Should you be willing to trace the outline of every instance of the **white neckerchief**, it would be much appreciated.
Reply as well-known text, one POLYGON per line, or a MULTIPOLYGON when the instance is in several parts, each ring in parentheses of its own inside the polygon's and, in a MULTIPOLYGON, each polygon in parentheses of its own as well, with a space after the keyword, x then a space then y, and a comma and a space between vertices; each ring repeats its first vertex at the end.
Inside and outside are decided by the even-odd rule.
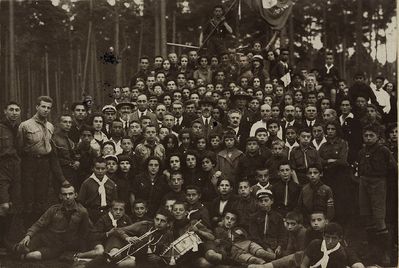
POLYGON ((219 207, 219 214, 222 215, 225 207, 227 204, 228 200, 220 200, 219 207))
POLYGON ((271 185, 270 186, 270 182, 267 183, 267 185, 263 186, 258 182, 256 185, 261 188, 257 191, 264 190, 268 190, 269 189, 271 185))
POLYGON ((328 142, 327 141, 325 137, 323 137, 322 142, 321 140, 320 144, 317 144, 316 140, 314 138, 312 142, 318 152, 320 148, 324 143, 328 142))
POLYGON ((108 178, 105 174, 103 180, 101 181, 96 177, 94 173, 91 176, 92 179, 99 185, 98 192, 100 196, 101 202, 101 207, 103 207, 107 206, 106 197, 105 184, 108 180, 108 178))
POLYGON ((335 66, 333 64, 329 66, 326 64, 325 66, 327 70, 326 73, 327 74, 329 74, 331 69, 335 66))
POLYGON ((329 260, 329 255, 340 248, 340 243, 338 242, 336 246, 333 249, 327 250, 325 240, 323 240, 321 244, 321 252, 323 253, 323 257, 314 265, 311 265, 310 268, 314 268, 318 267, 325 268, 327 267, 329 260))
POLYGON ((117 220, 115 220, 115 219, 111 212, 108 212, 108 216, 110 217, 113 227, 116 228, 117 226, 117 220))

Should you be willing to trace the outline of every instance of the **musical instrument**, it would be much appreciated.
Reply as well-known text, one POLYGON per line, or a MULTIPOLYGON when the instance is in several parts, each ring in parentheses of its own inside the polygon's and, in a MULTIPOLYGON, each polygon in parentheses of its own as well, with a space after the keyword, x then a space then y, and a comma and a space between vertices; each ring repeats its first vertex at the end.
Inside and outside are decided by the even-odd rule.
MULTIPOLYGON (((198 251, 198 245, 204 242, 200 238, 194 231, 187 231, 182 235, 170 244, 170 245, 160 256, 165 262, 170 265, 175 265, 177 260, 191 250, 193 252, 198 251)), ((198 221, 193 225, 196 226, 201 221, 198 221)))
POLYGON ((159 230, 154 228, 151 228, 151 229, 138 238, 138 242, 134 243, 130 243, 130 241, 128 244, 121 248, 116 252, 111 254, 112 253, 104 253, 107 263, 111 263, 118 264, 133 256, 138 252, 145 247, 150 245, 153 241, 154 239, 155 238, 150 236, 159 230), (148 237, 148 241, 144 242, 144 244, 141 244, 141 242, 145 241, 148 237), (139 246, 136 249, 135 246, 139 246))

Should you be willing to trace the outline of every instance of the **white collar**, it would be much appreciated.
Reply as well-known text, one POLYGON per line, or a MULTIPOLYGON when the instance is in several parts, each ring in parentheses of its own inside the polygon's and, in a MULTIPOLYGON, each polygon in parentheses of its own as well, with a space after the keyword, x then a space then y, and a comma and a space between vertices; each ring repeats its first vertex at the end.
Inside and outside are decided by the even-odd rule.
POLYGON ((342 114, 339 118, 341 125, 343 125, 347 117, 348 118, 352 118, 353 119, 354 117, 353 113, 350 113, 344 118, 342 114))
POLYGON ((312 142, 316 149, 319 150, 322 145, 327 142, 326 138, 324 136, 322 140, 321 140, 320 144, 317 144, 316 140, 314 138, 312 142))

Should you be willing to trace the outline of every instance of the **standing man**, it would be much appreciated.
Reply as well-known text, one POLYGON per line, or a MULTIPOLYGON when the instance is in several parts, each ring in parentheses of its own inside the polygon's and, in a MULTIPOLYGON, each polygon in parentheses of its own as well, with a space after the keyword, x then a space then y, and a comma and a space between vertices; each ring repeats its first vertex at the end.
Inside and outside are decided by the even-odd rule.
POLYGON ((79 142, 80 134, 80 130, 85 121, 87 117, 87 110, 86 106, 82 103, 78 102, 74 102, 71 107, 73 119, 72 125, 69 133, 69 137, 74 143, 78 143, 79 142))
MULTIPOLYGON (((72 125, 72 116, 68 114, 64 114, 60 116, 57 130, 56 130, 52 139, 57 149, 59 163, 64 177, 68 179, 76 189, 79 187, 77 180, 77 171, 80 165, 76 153, 76 145, 69 137, 72 125)), ((53 184, 54 192, 58 192, 61 186, 59 181, 55 180, 54 179, 53 184)))
POLYGON ((148 106, 148 99, 146 95, 144 94, 140 94, 137 99, 137 107, 138 109, 131 114, 130 121, 139 121, 141 117, 145 115, 149 117, 151 119, 151 123, 155 125, 157 124, 157 119, 155 114, 149 111, 148 106))
POLYGON ((20 159, 17 153, 16 140, 21 111, 19 104, 15 102, 10 102, 5 106, 4 113, 5 117, 0 122, 0 244, 3 242, 12 221, 10 219, 7 214, 11 212, 15 213, 20 210, 21 203, 20 186, 20 159))
POLYGON ((51 111, 53 101, 51 97, 47 96, 41 96, 37 98, 36 110, 36 114, 31 118, 21 123, 18 130, 18 134, 17 138, 19 151, 21 156, 21 174, 23 179, 21 181, 23 191, 26 219, 25 223, 29 224, 34 221, 44 212, 47 207, 47 199, 49 187, 49 179, 50 171, 62 183, 66 182, 61 170, 53 145, 51 141, 54 131, 54 127, 47 119, 51 111))

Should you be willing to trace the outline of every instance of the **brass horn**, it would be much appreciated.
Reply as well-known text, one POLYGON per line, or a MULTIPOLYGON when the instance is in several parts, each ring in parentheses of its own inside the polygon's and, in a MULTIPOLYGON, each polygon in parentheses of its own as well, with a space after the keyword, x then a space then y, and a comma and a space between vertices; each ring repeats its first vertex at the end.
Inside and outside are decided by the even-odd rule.
POLYGON ((113 263, 118 264, 122 262, 128 258, 132 256, 142 249, 150 244, 153 240, 154 239, 150 239, 145 243, 132 251, 131 250, 135 245, 139 244, 144 240, 146 239, 158 230, 159 229, 151 229, 139 237, 138 238, 138 242, 133 244, 129 242, 128 244, 121 248, 116 252, 112 253, 104 253, 107 263, 113 263))

